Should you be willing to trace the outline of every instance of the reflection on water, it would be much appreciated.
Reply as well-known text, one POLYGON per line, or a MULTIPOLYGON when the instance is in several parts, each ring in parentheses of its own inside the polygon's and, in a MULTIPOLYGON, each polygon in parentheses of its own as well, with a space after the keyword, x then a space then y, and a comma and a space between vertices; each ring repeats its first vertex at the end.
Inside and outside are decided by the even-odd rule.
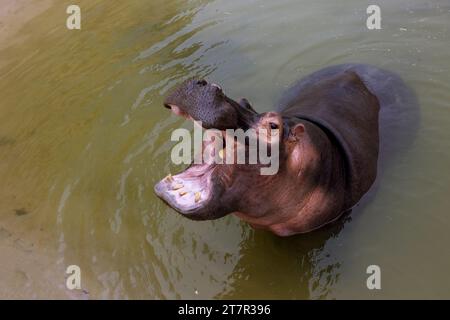
POLYGON ((450 284, 445 275, 450 263, 444 244, 449 242, 448 191, 450 176, 446 168, 449 158, 449 44, 450 6, 444 1, 432 1, 426 6, 417 1, 381 1, 383 30, 371 32, 364 28, 367 4, 354 0, 342 5, 331 5, 325 1, 150 1, 86 1, 81 1, 82 31, 68 31, 64 26, 68 1, 55 1, 45 13, 34 18, 21 29, 22 41, 1 45, 0 58, 0 177, 0 251, 11 260, 3 266, 5 282, 0 292, 3 296, 67 296, 64 286, 64 269, 71 264, 80 265, 82 272, 83 298, 276 298, 447 297, 450 284), (289 85, 301 77, 327 65, 347 62, 370 63, 399 73, 417 93, 422 110, 421 128, 412 148, 399 157, 382 178, 379 191, 344 220, 315 233, 283 239, 250 228, 233 217, 209 222, 193 222, 178 216, 153 195, 153 184, 169 172, 179 171, 169 160, 171 131, 180 126, 192 128, 191 124, 171 115, 162 106, 163 95, 173 86, 190 77, 207 77, 221 84, 232 98, 247 97, 259 112, 270 110, 289 85), (380 264, 383 274, 383 291, 374 293, 365 288, 366 266, 380 264))

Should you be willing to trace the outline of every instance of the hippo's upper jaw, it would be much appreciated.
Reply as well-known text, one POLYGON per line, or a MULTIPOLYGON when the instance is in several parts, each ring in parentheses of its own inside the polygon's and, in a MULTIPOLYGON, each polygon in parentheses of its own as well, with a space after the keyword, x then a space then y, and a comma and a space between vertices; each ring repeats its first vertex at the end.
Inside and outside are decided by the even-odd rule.
POLYGON ((164 106, 170 109, 176 114, 201 122, 203 128, 208 129, 213 128, 221 130, 242 128, 247 130, 257 118, 257 114, 245 99, 240 104, 226 96, 220 86, 213 83, 209 83, 203 79, 192 79, 186 81, 171 92, 164 102, 164 106))

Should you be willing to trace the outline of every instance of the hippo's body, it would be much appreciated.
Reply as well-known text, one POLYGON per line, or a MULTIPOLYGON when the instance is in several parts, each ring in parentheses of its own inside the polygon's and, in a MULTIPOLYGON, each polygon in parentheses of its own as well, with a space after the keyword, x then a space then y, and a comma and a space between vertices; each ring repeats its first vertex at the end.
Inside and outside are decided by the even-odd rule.
POLYGON ((412 102, 413 96, 400 79, 392 73, 367 65, 348 64, 325 68, 303 79, 286 92, 278 105, 277 112, 258 114, 245 99, 238 103, 225 96, 219 86, 202 81, 191 81, 177 89, 166 101, 166 105, 176 112, 207 123, 207 128, 217 128, 223 130, 229 128, 269 128, 281 130, 279 173, 268 178, 255 173, 259 165, 231 165, 194 167, 177 176, 180 182, 192 182, 194 175, 196 180, 194 185, 203 190, 207 184, 204 202, 185 207, 174 192, 170 192, 173 182, 162 180, 155 188, 156 193, 178 211, 193 219, 212 219, 233 213, 257 228, 267 229, 281 236, 307 232, 318 228, 336 219, 343 213, 354 207, 372 186, 377 176, 379 153, 382 153, 382 159, 405 141, 404 136, 412 129, 417 118, 417 110, 412 102), (204 108, 201 101, 206 101, 204 108))
MULTIPOLYGON (((321 81, 344 74, 346 72, 354 72, 359 77, 366 87, 378 100, 380 106, 378 117, 379 145, 379 163, 383 164, 387 157, 400 151, 411 144, 417 131, 420 118, 420 112, 414 92, 409 88, 399 76, 394 73, 374 66, 362 64, 343 64, 324 68, 307 76, 294 85, 283 94, 280 100, 277 104, 277 111, 289 113, 289 110, 294 111, 295 108, 291 108, 295 102, 300 100, 307 88, 313 88, 321 81)), ((364 112, 364 108, 358 107, 355 109, 364 112)), ((302 105, 297 105, 301 109, 302 105)))

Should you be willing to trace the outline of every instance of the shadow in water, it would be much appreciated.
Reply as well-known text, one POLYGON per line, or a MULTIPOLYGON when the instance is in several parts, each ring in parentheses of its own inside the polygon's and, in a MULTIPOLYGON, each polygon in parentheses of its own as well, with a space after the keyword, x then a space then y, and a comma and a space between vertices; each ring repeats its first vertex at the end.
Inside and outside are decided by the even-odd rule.
POLYGON ((228 281, 230 286, 229 290, 217 296, 216 298, 235 299, 241 298, 264 299, 292 299, 325 298, 332 288, 334 283, 339 280, 339 271, 341 264, 326 249, 327 241, 337 236, 351 218, 347 216, 312 233, 293 236, 288 238, 281 238, 264 231, 254 231, 241 245, 241 257, 228 281), (248 297, 248 292, 253 292, 252 296, 248 297))

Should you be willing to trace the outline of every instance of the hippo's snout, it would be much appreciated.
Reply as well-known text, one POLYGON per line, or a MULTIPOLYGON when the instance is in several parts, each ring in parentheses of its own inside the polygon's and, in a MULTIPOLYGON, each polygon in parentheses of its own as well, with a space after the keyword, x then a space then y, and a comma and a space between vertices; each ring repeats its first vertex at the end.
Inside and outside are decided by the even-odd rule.
POLYGON ((222 88, 218 84, 210 83, 204 79, 192 79, 184 82, 170 93, 164 102, 164 106, 170 109, 176 114, 192 120, 201 122, 202 126, 207 129, 212 128, 221 130, 242 128, 247 129, 255 120, 257 113, 251 108, 244 107, 224 94, 222 88))

